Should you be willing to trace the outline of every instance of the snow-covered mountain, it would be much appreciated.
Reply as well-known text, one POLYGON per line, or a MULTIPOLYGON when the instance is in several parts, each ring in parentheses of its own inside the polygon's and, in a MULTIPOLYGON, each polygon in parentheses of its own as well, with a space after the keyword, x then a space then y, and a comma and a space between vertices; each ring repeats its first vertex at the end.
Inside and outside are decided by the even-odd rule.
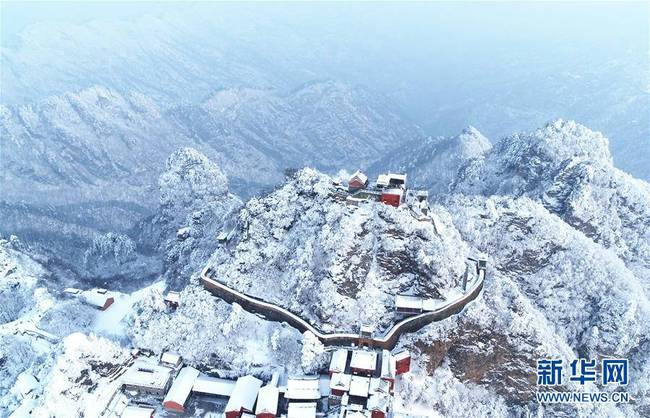
POLYGON ((453 187, 454 191, 467 194, 527 196, 539 202, 551 212, 559 216, 567 223, 607 248, 612 248, 632 269, 637 269, 647 282, 650 257, 650 186, 645 182, 634 178, 613 166, 607 140, 602 135, 572 121, 558 120, 529 134, 517 134, 503 139, 483 158, 477 158, 462 169, 453 187))
MULTIPOLYGON (((308 372, 321 361, 322 347, 285 325, 267 321, 212 296, 197 283, 197 272, 207 264, 215 271, 215 277, 236 288, 286 307, 327 331, 355 331, 360 324, 372 324, 378 331, 393 323, 392 298, 398 292, 441 298, 455 293, 468 256, 480 251, 488 256, 488 273, 482 294, 461 313, 402 337, 398 344, 414 353, 412 371, 397 385, 396 404, 414 413, 435 413, 445 416, 609 416, 645 417, 650 410, 650 339, 649 261, 647 243, 649 194, 647 183, 632 178, 612 165, 605 137, 571 121, 556 121, 530 134, 512 135, 492 145, 472 128, 455 138, 424 143, 453 158, 444 167, 434 151, 411 166, 419 183, 444 173, 431 189, 438 191, 431 208, 435 223, 415 219, 405 205, 396 208, 377 203, 346 206, 337 179, 309 167, 296 171, 279 188, 244 203, 230 191, 229 181, 221 167, 196 149, 182 148, 168 158, 158 182, 160 199, 153 215, 141 224, 135 245, 163 254, 166 283, 181 291, 182 306, 173 312, 162 303, 161 283, 122 297, 121 320, 125 331, 113 336, 99 324, 109 320, 84 305, 53 297, 68 283, 58 283, 47 269, 46 258, 35 256, 15 238, 1 241, 0 258, 8 273, 0 274, 0 296, 25 303, 3 305, 3 358, 11 358, 0 385, 0 401, 12 410, 21 402, 11 387, 25 371, 41 380, 33 409, 45 415, 53 405, 73 404, 79 413, 90 408, 112 370, 126 358, 124 343, 156 350, 175 349, 192 365, 231 377, 250 372, 264 377, 284 366, 292 372, 308 372), (576 358, 618 357, 630 359, 630 404, 540 405, 535 401, 537 359, 560 358, 566 363, 576 358), (33 346, 29 338, 11 333, 11 321, 30 322, 62 339, 59 343, 33 346), (103 337, 85 336, 93 330, 103 337)), ((106 236, 87 251, 88 262, 130 263, 130 243, 117 236, 106 236)), ((569 382, 569 389, 611 391, 610 387, 569 382)))
POLYGON ((40 244, 66 261, 67 267, 73 270, 84 264, 85 251, 111 232, 135 240, 137 224, 157 210, 160 193, 155 183, 164 169, 166 158, 181 147, 193 147, 216 161, 229 178, 233 193, 246 196, 280 182, 286 169, 306 165, 327 169, 377 160, 394 144, 421 135, 419 129, 401 117, 386 100, 361 88, 328 81, 308 84, 287 93, 267 90, 237 88, 219 91, 197 105, 165 106, 140 93, 122 93, 101 86, 46 99, 33 105, 0 106, 0 132, 3 153, 0 176, 3 186, 0 204, 0 231, 7 234, 16 234, 26 241, 40 244))
POLYGON ((139 238, 142 245, 162 255, 163 259, 163 269, 165 276, 172 287, 184 287, 189 277, 205 264, 217 245, 217 238, 223 230, 229 226, 234 214, 242 205, 241 199, 229 192, 228 180, 218 166, 196 150, 189 148, 183 148, 170 156, 167 160, 165 170, 159 179, 160 205, 153 217, 142 222, 139 228, 142 232, 139 238))
POLYGON ((451 223, 449 214, 442 208, 433 209, 438 221, 437 229, 431 221, 418 221, 405 206, 399 209, 379 204, 369 204, 351 208, 340 197, 330 177, 310 169, 300 171, 282 187, 266 196, 249 200, 239 215, 238 226, 232 233, 233 239, 219 247, 209 261, 217 278, 243 291, 272 301, 304 316, 326 331, 356 331, 360 324, 371 325, 379 331, 392 325, 395 318, 391 308, 396 294, 407 293, 442 299, 461 283, 469 250, 451 223))
POLYGON ((219 91, 199 104, 182 106, 165 106, 142 94, 134 92, 123 93, 99 86, 46 99, 30 105, 0 106, 0 133, 3 139, 3 181, 6 185, 4 199, 56 204, 101 201, 137 202, 144 207, 155 207, 155 202, 142 196, 150 197, 154 191, 152 179, 156 179, 167 156, 182 146, 195 147, 215 159, 236 183, 242 183, 238 191, 249 194, 262 186, 272 185, 281 180, 283 169, 310 164, 325 170, 358 160, 362 163, 376 160, 392 146, 420 135, 419 129, 401 117, 386 99, 362 88, 326 81, 305 85, 288 93, 266 90, 239 88, 219 91))
POLYGON ((388 169, 395 172, 408 172, 409 183, 427 190, 433 195, 448 193, 450 187, 455 179, 459 169, 470 160, 481 156, 491 149, 491 142, 475 128, 470 126, 462 131, 459 135, 452 137, 427 138, 425 139, 419 138, 399 146, 381 160, 377 162, 369 169, 373 172, 380 172, 388 169))

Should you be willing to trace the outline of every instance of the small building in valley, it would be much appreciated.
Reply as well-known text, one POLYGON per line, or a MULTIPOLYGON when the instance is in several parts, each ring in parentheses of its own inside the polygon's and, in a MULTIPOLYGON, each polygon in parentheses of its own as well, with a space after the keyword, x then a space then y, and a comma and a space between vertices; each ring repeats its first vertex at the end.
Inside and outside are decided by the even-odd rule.
POLYGON ((352 376, 350 384, 349 395, 350 397, 363 398, 363 399, 368 398, 369 392, 370 378, 363 376, 352 376))
POLYGON ((400 188, 385 188, 381 194, 381 201, 382 203, 396 207, 399 207, 403 203, 404 199, 404 190, 400 188))
POLYGON ((390 398, 388 395, 380 394, 376 394, 371 396, 368 400, 367 407, 371 414, 371 418, 385 418, 388 416, 388 412, 390 404, 390 398))
POLYGON ((86 291, 82 292, 82 300, 89 305, 93 306, 101 310, 105 310, 109 308, 114 302, 114 298, 104 289, 93 289, 86 291))
POLYGON ((172 352, 166 351, 161 355, 160 362, 163 365, 174 368, 179 368, 182 364, 182 358, 181 356, 177 354, 172 352))
POLYGON ((175 309, 179 307, 180 303, 180 293, 176 291, 169 291, 164 298, 164 301, 167 306, 173 309, 175 309))
POLYGON ((350 374, 340 373, 334 373, 330 380, 330 392, 331 396, 336 397, 340 397, 349 391, 352 376, 350 374))

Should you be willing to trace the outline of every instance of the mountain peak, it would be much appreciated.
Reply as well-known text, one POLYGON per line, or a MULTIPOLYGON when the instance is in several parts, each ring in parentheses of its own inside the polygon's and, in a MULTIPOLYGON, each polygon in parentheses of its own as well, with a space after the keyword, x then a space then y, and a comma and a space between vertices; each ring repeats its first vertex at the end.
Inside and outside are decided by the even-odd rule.
POLYGON ((161 205, 170 202, 185 202, 189 204, 198 200, 219 196, 228 192, 228 179, 217 165, 196 149, 186 147, 176 151, 167 159, 165 172, 160 176, 159 185, 161 196, 161 205))
POLYGON ((609 142, 600 132, 594 131, 572 120, 557 119, 548 123, 546 126, 537 130, 531 136, 517 136, 517 138, 527 138, 531 146, 535 147, 539 150, 543 149, 548 156, 553 158, 557 163, 570 158, 582 158, 609 165, 612 165, 612 159, 609 149, 609 142))

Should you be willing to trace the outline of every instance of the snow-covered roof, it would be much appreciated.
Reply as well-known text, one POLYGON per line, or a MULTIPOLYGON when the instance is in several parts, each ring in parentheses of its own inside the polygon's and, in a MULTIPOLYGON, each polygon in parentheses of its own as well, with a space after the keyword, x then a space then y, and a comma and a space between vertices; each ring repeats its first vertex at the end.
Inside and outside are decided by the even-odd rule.
POLYGON ((406 350, 404 350, 394 354, 395 361, 398 361, 410 358, 410 352, 406 350))
POLYGON ((382 191, 382 195, 391 195, 402 196, 404 192, 404 190, 400 188, 387 188, 382 191))
POLYGON ((308 378, 290 378, 287 383, 287 390, 285 394, 285 399, 304 400, 316 400, 320 399, 320 390, 318 377, 310 377, 308 378))
POLYGON ((256 414, 269 413, 275 415, 277 414, 279 397, 279 390, 277 387, 269 385, 262 387, 259 391, 256 409, 256 414))
POLYGON ((385 379, 395 379, 395 364, 393 358, 388 350, 383 350, 382 354, 381 377, 385 379))
POLYGON ((370 382, 370 378, 366 377, 358 376, 352 376, 351 379, 349 393, 350 396, 368 397, 369 386, 370 382))
POLYGON ((438 308, 444 302, 440 300, 428 298, 429 299, 423 299, 422 302, 422 310, 425 311, 432 311, 438 308))
POLYGON ((395 295, 395 305, 397 309, 401 309, 420 310, 422 309, 422 298, 416 296, 400 295, 395 295))
POLYGON ((195 381, 199 375, 199 371, 193 367, 187 366, 182 369, 174 380, 170 389, 167 393, 164 399, 163 404, 164 407, 176 410, 182 409, 189 396, 195 381))
POLYGON ((351 182, 356 179, 362 183, 365 183, 368 179, 367 175, 366 175, 359 170, 357 170, 350 178, 349 182, 351 182))
POLYGON ((372 394, 388 394, 390 391, 390 384, 388 381, 377 378, 370 378, 369 393, 372 394))
POLYGON ((262 385, 262 381, 250 375, 247 375, 242 377, 238 378, 225 409, 226 412, 243 410, 252 411, 257 398, 258 392, 262 385))
POLYGON ((32 375, 26 372, 23 372, 18 375, 14 388, 24 397, 39 387, 39 383, 37 379, 32 375))
POLYGON ((127 406, 122 413, 121 418, 151 418, 153 415, 155 410, 154 408, 135 406, 127 406))
POLYGON ((96 289, 86 291, 82 294, 84 301, 90 305, 97 307, 101 309, 105 309, 113 303, 113 297, 108 293, 101 293, 102 290, 96 289))
POLYGON ((182 357, 179 355, 175 353, 169 352, 164 352, 161 357, 160 361, 163 363, 170 364, 176 366, 180 365, 182 361, 182 357))
POLYGON ((331 378, 330 383, 330 389, 333 390, 344 391, 348 391, 350 387, 351 379, 352 375, 341 373, 334 373, 331 378))
POLYGON ((385 394, 373 394, 368 400, 367 405, 367 409, 371 411, 381 411, 385 413, 387 412, 390 401, 389 395, 385 394))
POLYGON ((372 326, 366 325, 362 325, 360 328, 360 333, 365 334, 371 335, 373 333, 374 329, 372 326))
POLYGON ((380 174, 378 177, 376 182, 377 186, 387 186, 389 183, 389 176, 385 174, 380 174))
POLYGON ((332 353, 329 369, 329 372, 333 373, 345 371, 346 363, 347 363, 348 351, 347 349, 338 349, 332 353))
POLYGON ((200 374, 198 378, 195 380, 192 391, 207 394, 218 396, 230 397, 232 393, 236 383, 234 380, 223 379, 209 376, 205 374, 200 374))
POLYGON ((165 389, 171 377, 171 369, 167 367, 161 366, 142 360, 136 360, 123 376, 122 379, 122 384, 138 387, 154 389, 165 389))
POLYGON ((288 408, 287 418, 315 418, 317 410, 317 403, 289 403, 288 408))
POLYGON ((171 302, 173 303, 180 304, 180 296, 179 292, 173 291, 169 291, 165 297, 165 301, 171 302))
POLYGON ((389 174, 381 174, 378 176, 377 183, 378 186, 383 187, 387 186, 392 182, 390 181, 395 181, 403 183, 406 183, 406 174, 387 173, 389 174))
POLYGON ((353 350, 350 366, 354 369, 358 369, 362 370, 373 371, 376 369, 377 357, 377 353, 373 351, 361 350, 353 350))
POLYGON ((81 293, 81 289, 73 288, 65 288, 64 290, 64 294, 65 293, 73 295, 76 295, 80 293, 81 293))

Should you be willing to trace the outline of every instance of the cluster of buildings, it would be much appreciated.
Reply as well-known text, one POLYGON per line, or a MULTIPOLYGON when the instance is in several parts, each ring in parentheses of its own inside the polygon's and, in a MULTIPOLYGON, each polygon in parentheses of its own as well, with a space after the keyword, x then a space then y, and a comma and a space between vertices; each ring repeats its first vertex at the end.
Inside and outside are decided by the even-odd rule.
MULTIPOLYGON (((212 377, 190 366, 184 365, 180 356, 170 352, 163 353, 159 359, 154 357, 137 357, 121 378, 121 387, 135 397, 153 397, 162 401, 162 407, 169 412, 185 413, 188 402, 192 394, 222 398, 225 404, 224 418, 316 418, 326 412, 330 413, 337 407, 340 418, 385 418, 389 415, 396 376, 410 371, 410 354, 404 351, 393 354, 387 350, 379 351, 357 348, 340 348, 333 352, 327 374, 315 376, 288 377, 282 381, 277 373, 266 383, 251 374, 234 380, 212 377)), ((126 406, 122 413, 122 418, 153 418, 155 406, 143 403, 126 406)))
POLYGON ((367 349, 346 349, 342 348, 333 352, 329 366, 330 386, 330 406, 339 405, 339 418, 385 418, 389 415, 392 404, 392 396, 394 389, 396 376, 410 371, 410 354, 406 351, 402 351, 392 354, 387 349, 380 352, 367 349))
POLYGON ((357 205, 362 202, 367 201, 376 201, 396 207, 398 207, 409 200, 425 215, 428 213, 428 192, 424 191, 409 190, 407 187, 407 178, 406 174, 398 174, 392 173, 380 174, 375 182, 371 186, 367 175, 358 170, 348 179, 348 184, 346 202, 352 205, 357 205))

